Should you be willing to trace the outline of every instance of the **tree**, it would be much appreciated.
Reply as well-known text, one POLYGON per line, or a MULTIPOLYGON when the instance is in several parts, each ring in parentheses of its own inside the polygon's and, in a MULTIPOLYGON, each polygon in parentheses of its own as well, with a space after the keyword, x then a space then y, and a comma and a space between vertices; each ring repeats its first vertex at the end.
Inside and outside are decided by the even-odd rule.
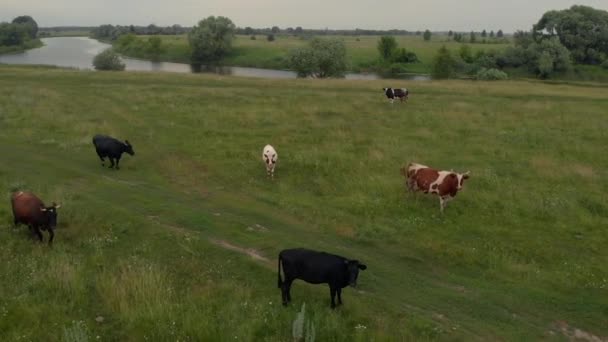
POLYGON ((608 55, 608 11, 594 9, 591 7, 574 5, 570 9, 559 11, 550 11, 544 14, 537 24, 533 25, 533 35, 536 41, 542 40, 547 38, 558 37, 560 41, 572 54, 574 58, 578 63, 589 64, 600 64, 608 55))
POLYGON ((504 35, 502 30, 498 30, 497 34, 497 38, 503 38, 504 35))
POLYGON ((470 43, 476 43, 476 35, 474 31, 471 31, 470 34, 470 43))
POLYGON ((267 41, 271 42, 275 40, 275 38, 274 34, 268 34, 267 37, 267 41))
POLYGON ((121 60, 119 56, 110 48, 100 53, 94 57, 93 61, 93 65, 96 70, 115 71, 121 71, 125 69, 125 64, 121 60))
POLYGON ((459 54, 463 61, 464 61, 467 63, 471 63, 475 60, 474 59, 470 46, 465 44, 466 45, 462 45, 459 51, 459 54))
POLYGON ((148 45, 147 52, 151 55, 151 59, 153 60, 157 60, 161 57, 159 56, 164 52, 164 48, 162 45, 162 41, 160 37, 156 36, 148 38, 148 45))
POLYGON ((453 31, 451 30, 449 30, 448 35, 450 37, 454 36, 453 35, 453 31))
POLYGON ((428 29, 424 31, 423 39, 426 41, 430 41, 431 39, 432 34, 428 29))
POLYGON ((271 32, 275 34, 280 32, 280 28, 277 26, 273 26, 271 30, 271 32))
POLYGON ((493 30, 490 32, 490 33, 489 37, 492 38, 496 37, 495 36, 495 34, 493 30))
POLYGON ((192 51, 191 60, 195 63, 212 63, 218 61, 231 51, 233 38, 235 33, 236 27, 232 21, 228 18, 220 16, 217 17, 211 16, 202 20, 192 29, 188 35, 189 43, 192 51))
POLYGON ((394 53, 397 47, 397 43, 395 38, 392 36, 382 36, 378 42, 377 47, 378 50, 382 59, 386 61, 390 60, 394 53))
POLYGON ((255 32, 254 31, 252 27, 246 27, 244 30, 244 34, 247 35, 251 35, 255 32))
POLYGON ((296 71, 299 77, 316 77, 320 78, 329 77, 342 77, 347 69, 346 46, 342 40, 334 39, 323 39, 315 38, 310 41, 309 46, 292 51, 289 56, 289 62, 290 68, 296 71))
POLYGON ((298 35, 303 33, 303 31, 302 27, 299 26, 295 28, 294 32, 297 36, 298 35))
POLYGON ((482 38, 486 38, 487 36, 487 31, 484 29, 481 34, 482 38))
POLYGON ((30 39, 34 39, 37 37, 38 31, 38 25, 36 21, 30 16, 25 15, 23 16, 19 16, 13 19, 12 23, 14 24, 18 24, 23 25, 27 28, 28 36, 30 39))
POLYGON ((432 77, 435 79, 446 79, 451 77, 453 72, 454 61, 449 50, 448 50, 444 44, 439 50, 433 62, 432 69, 432 77))

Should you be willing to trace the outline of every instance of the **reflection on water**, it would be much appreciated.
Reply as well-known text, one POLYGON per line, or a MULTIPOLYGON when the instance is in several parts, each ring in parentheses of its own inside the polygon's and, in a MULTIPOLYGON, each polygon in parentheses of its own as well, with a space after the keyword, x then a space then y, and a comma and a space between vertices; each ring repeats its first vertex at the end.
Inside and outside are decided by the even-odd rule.
MULTIPOLYGON (((86 37, 59 37, 55 38, 43 38, 44 47, 30 50, 21 53, 5 55, 0 55, 0 63, 13 64, 39 64, 82 69, 92 69, 92 61, 95 55, 111 46, 86 37)), ((156 71, 186 73, 213 73, 223 75, 230 75, 246 77, 255 77, 279 79, 292 79, 297 77, 295 72, 279 70, 238 67, 216 66, 205 66, 166 62, 156 62, 127 58, 123 58, 127 71, 156 71)), ((374 73, 363 74, 348 73, 344 78, 355 80, 374 80, 384 78, 374 73)), ((423 80, 430 80, 429 76, 423 75, 407 75, 398 78, 418 81, 423 80)))

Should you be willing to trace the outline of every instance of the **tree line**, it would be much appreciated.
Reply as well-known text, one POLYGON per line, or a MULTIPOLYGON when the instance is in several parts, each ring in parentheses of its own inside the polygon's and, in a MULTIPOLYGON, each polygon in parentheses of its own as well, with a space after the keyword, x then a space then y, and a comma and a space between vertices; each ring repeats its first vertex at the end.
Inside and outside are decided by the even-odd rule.
POLYGON ((468 46, 464 46, 456 53, 452 53, 445 47, 440 49, 434 61, 433 74, 435 78, 448 78, 456 74, 466 74, 481 78, 491 73, 492 77, 505 78, 507 70, 519 71, 533 74, 540 78, 547 78, 570 71, 574 64, 601 65, 608 70, 608 12, 590 7, 574 5, 570 9, 546 12, 530 31, 517 31, 513 36, 514 45, 507 48, 502 51, 479 51, 473 54, 468 46))
POLYGON ((26 16, 19 16, 13 19, 11 23, 4 22, 0 23, 0 46, 9 47, 16 47, 23 46, 27 43, 37 38, 38 30, 38 26, 35 20, 30 16, 24 15, 26 16))

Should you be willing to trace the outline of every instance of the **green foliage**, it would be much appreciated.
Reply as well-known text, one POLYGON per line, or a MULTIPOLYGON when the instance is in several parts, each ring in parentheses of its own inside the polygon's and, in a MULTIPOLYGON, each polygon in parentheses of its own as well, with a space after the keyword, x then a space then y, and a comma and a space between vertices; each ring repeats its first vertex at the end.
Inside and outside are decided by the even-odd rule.
POLYGON ((271 32, 274 34, 280 33, 280 28, 278 26, 274 26, 271 28, 271 32))
POLYGON ((299 77, 313 77, 317 78, 336 77, 343 77, 347 69, 346 47, 343 41, 338 39, 325 39, 314 38, 310 42, 308 47, 297 49, 292 51, 289 56, 288 63, 291 69, 295 70, 299 77))
POLYGON ((447 79, 451 77, 453 73, 454 65, 454 60, 451 55, 450 51, 445 47, 447 46, 442 46, 439 50, 434 60, 432 71, 432 77, 435 79, 447 79))
POLYGON ((474 61, 474 57, 471 49, 470 46, 465 44, 464 46, 463 44, 459 50, 459 53, 461 59, 467 63, 471 63, 474 61))
POLYGON ((160 56, 164 51, 164 47, 162 45, 162 40, 158 36, 148 37, 148 46, 147 51, 149 55, 150 55, 152 60, 158 60, 160 56))
POLYGON ((482 38, 486 38, 488 35, 486 30, 484 29, 481 34, 482 38))
POLYGON ((233 38, 236 27, 230 19, 222 16, 211 16, 201 21, 188 33, 188 38, 192 53, 191 57, 191 61, 195 63, 213 63, 219 61, 231 51, 233 38))
POLYGON ((275 40, 275 35, 273 34, 268 34, 267 37, 267 41, 271 42, 275 40))
POLYGON ((477 38, 476 37, 476 33, 473 31, 471 31, 469 37, 469 42, 472 44, 476 43, 477 38))
POLYGON ((392 62, 397 63, 415 63, 419 62, 419 60, 417 56, 414 52, 406 50, 405 48, 402 48, 395 50, 391 59, 392 62))
POLYGON ((431 31, 427 29, 424 33, 423 36, 424 41, 430 41, 432 36, 432 35, 431 31))
POLYGON ((38 26, 35 20, 30 16, 20 16, 13 19, 12 23, 0 23, 0 47, 19 47, 17 46, 25 47, 25 45, 33 45, 28 41, 36 39, 38 31, 38 26))
POLYGON ((93 65, 96 70, 109 71, 121 71, 125 69, 125 64, 121 60, 118 54, 115 53, 112 48, 108 48, 100 53, 94 57, 93 61, 93 65))
POLYGON ((250 40, 256 40, 257 39, 255 35, 251 35, 250 38, 250 40))
POLYGON ((603 67, 601 68, 608 70, 608 59, 604 61, 601 66, 603 67))
POLYGON ((497 34, 497 38, 503 38, 504 36, 504 34, 502 30, 498 30, 497 34))
POLYGON ((476 76, 476 80, 486 80, 490 81, 499 80, 506 80, 508 79, 508 75, 504 72, 500 70, 493 68, 488 69, 486 68, 482 68, 477 72, 476 76))
POLYGON ((23 25, 26 29, 28 35, 30 39, 34 39, 37 37, 38 31, 38 25, 36 21, 30 16, 24 15, 26 16, 19 16, 13 19, 12 23, 15 24, 23 25))
POLYGON ((533 30, 537 40, 543 40, 547 38, 558 37, 560 42, 570 51, 575 61, 579 63, 590 64, 600 64, 608 55, 608 11, 600 10, 585 6, 574 5, 569 9, 558 11, 550 11, 544 14, 537 24, 534 25, 533 30))
POLYGON ((387 61, 391 59, 397 48, 397 42, 394 36, 382 36, 379 40, 377 46, 380 56, 382 60, 387 61))

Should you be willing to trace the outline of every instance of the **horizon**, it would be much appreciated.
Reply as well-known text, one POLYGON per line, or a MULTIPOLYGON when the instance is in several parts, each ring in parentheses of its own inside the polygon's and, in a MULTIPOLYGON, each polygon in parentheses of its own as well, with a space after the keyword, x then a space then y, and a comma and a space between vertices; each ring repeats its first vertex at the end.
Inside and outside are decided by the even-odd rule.
POLYGON ((201 4, 191 0, 182 0, 169 6, 157 0, 144 2, 140 0, 132 1, 126 5, 117 0, 97 1, 58 0, 51 4, 40 4, 33 0, 5 0, 0 22, 8 22, 20 15, 30 15, 43 28, 62 27, 94 27, 106 24, 126 26, 147 26, 151 24, 159 26, 170 26, 175 24, 185 27, 193 27, 200 20, 212 15, 228 17, 239 27, 268 28, 276 25, 282 29, 299 26, 311 30, 395 30, 445 32, 495 31, 502 30, 506 33, 512 33, 518 30, 528 30, 546 11, 566 9, 574 5, 584 5, 608 11, 608 1, 602 0, 573 1, 569 0, 539 0, 532 3, 522 0, 514 0, 508 3, 497 1, 472 0, 464 5, 445 0, 432 0, 419 4, 404 0, 398 1, 391 0, 381 6, 371 6, 367 3, 339 0, 329 4, 318 1, 306 2, 266 0, 255 4, 234 0, 229 2, 214 0, 201 4), (123 10, 116 14, 116 8, 123 10), (252 11, 258 15, 251 16, 252 11), (324 12, 317 9, 324 8, 324 12))

